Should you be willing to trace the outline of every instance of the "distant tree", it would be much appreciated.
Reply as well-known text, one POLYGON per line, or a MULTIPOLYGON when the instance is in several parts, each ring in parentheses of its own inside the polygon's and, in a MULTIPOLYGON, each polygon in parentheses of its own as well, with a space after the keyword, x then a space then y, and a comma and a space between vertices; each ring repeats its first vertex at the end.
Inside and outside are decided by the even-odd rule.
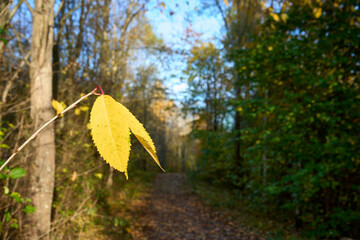
POLYGON ((206 131, 215 131, 222 129, 224 120, 227 112, 225 103, 228 97, 229 97, 230 83, 228 76, 227 68, 223 61, 219 50, 211 43, 204 43, 199 46, 194 46, 191 50, 191 54, 188 60, 186 69, 184 72, 188 77, 188 95, 184 103, 184 108, 185 112, 190 113, 197 119, 196 122, 200 124, 204 123, 206 131))

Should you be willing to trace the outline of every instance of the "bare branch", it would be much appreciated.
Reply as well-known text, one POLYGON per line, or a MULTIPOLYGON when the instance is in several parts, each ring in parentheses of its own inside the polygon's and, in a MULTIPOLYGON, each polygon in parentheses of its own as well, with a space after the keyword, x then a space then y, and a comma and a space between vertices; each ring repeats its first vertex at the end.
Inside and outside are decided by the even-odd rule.
POLYGON ((12 10, 9 14, 8 21, 9 22, 11 21, 16 12, 23 2, 23 0, 20 0, 18 3, 12 10))
POLYGON ((30 51, 21 62, 18 68, 15 73, 11 78, 6 84, 2 97, 2 103, 6 103, 6 100, 8 93, 10 90, 14 81, 18 78, 19 73, 21 72, 22 68, 25 64, 30 56, 30 51))
POLYGON ((23 0, 26 5, 28 8, 31 14, 34 15, 35 11, 29 4, 27 1, 28 0, 23 0))
POLYGON ((94 90, 87 94, 83 96, 60 113, 55 116, 47 122, 41 127, 31 136, 18 148, 14 151, 14 152, 6 161, 0 168, 0 172, 19 152, 29 143, 29 142, 36 138, 41 131, 54 121, 60 116, 66 112, 70 110, 75 107, 80 102, 91 95, 95 94, 98 88, 97 86, 94 90))
POLYGON ((5 15, 8 10, 8 8, 10 4, 10 1, 5 8, 1 10, 0 17, 3 15, 5 15))
POLYGON ((65 1, 66 0, 62 0, 59 7, 54 16, 55 19, 57 16, 60 12, 60 11, 64 5, 65 1))
POLYGON ((62 17, 59 21, 60 27, 60 29, 56 35, 55 38, 56 41, 59 41, 59 37, 62 32, 65 25, 65 20, 70 16, 72 16, 70 15, 82 5, 80 4, 79 4, 74 7, 74 8, 70 10, 63 16, 62 17))

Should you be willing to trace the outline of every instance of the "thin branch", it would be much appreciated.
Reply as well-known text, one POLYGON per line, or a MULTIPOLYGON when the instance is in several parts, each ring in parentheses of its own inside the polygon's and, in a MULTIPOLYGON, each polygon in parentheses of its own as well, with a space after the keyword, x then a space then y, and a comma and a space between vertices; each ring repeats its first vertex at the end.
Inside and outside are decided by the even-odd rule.
POLYGON ((6 161, 0 168, 0 171, 19 153, 29 142, 36 138, 41 131, 54 121, 60 116, 66 112, 70 110, 75 107, 80 102, 91 95, 96 94, 94 95, 98 94, 96 92, 98 88, 102 89, 98 86, 94 90, 87 94, 83 96, 60 113, 55 116, 41 127, 30 137, 18 148, 14 151, 14 152, 6 161))
POLYGON ((28 0, 23 0, 26 5, 28 8, 31 14, 34 15, 35 11, 30 5, 27 1, 28 0))
POLYGON ((218 9, 220 13, 222 18, 223 18, 225 29, 226 27, 226 31, 229 31, 229 24, 227 19, 226 16, 224 9, 222 8, 218 0, 215 1, 215 2, 218 9))
POLYGON ((54 16, 55 19, 57 16, 60 12, 60 11, 64 5, 65 1, 66 0, 62 0, 59 7, 54 16))
POLYGON ((22 68, 25 64, 30 56, 30 51, 21 62, 18 68, 15 73, 11 78, 11 79, 7 81, 5 88, 3 92, 2 99, 2 103, 6 103, 6 100, 8 93, 10 90, 14 81, 18 78, 20 71, 21 73, 22 68))
POLYGON ((11 3, 9 2, 5 8, 1 10, 0 15, 0 17, 4 15, 6 15, 4 14, 8 11, 8 7, 9 7, 11 3))
POLYGON ((14 16, 16 12, 19 8, 23 2, 23 0, 21 0, 17 3, 16 7, 15 5, 14 7, 9 14, 8 21, 9 22, 11 21, 14 16))
POLYGON ((65 21, 74 11, 78 9, 81 5, 80 4, 74 7, 74 8, 70 10, 63 16, 61 18, 59 21, 60 29, 56 35, 55 38, 58 43, 60 41, 59 38, 59 37, 62 32, 65 25, 65 21))
MULTIPOLYGON (((47 235, 56 229, 64 224, 73 220, 73 219, 87 210, 86 208, 82 209, 85 204, 91 197, 92 196, 88 196, 80 205, 75 212, 74 215, 53 227, 47 232, 39 236, 39 239, 47 235)), ((96 200, 95 203, 93 205, 97 204, 96 203, 96 200)))

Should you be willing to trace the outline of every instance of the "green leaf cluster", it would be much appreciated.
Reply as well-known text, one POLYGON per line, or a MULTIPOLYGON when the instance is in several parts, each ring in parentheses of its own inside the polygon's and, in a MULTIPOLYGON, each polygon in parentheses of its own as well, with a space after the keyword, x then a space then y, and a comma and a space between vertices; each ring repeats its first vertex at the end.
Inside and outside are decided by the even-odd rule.
MULTIPOLYGON (((0 203, 5 203, 4 207, 0 209, 0 213, 3 217, 3 220, 0 224, 0 233, 5 233, 12 229, 18 229, 19 225, 18 226, 19 211, 25 212, 26 214, 30 214, 36 211, 35 207, 31 203, 31 199, 23 198, 20 193, 15 191, 14 188, 11 192, 12 187, 11 180, 18 180, 26 175, 26 170, 20 167, 9 168, 7 165, 0 174, 0 186, 3 191, 0 195, 0 203)), ((7 130, 6 128, 0 128, 0 143, 3 139, 4 135, 7 130)), ((0 144, 0 148, 10 148, 5 144, 0 144)), ((4 164, 4 161, 0 160, 0 165, 4 164)))

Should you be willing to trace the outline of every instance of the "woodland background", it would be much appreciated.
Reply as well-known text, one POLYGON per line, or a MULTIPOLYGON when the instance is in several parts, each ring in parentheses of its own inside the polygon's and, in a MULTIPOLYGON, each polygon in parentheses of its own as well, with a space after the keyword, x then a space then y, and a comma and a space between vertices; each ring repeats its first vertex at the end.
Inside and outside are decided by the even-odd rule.
MULTIPOLYGON (((199 1, 196 11, 200 14, 219 15, 223 30, 217 41, 205 41, 190 26, 178 37, 189 47, 169 46, 156 34, 146 14, 149 9, 158 9, 158 14, 175 15, 177 10, 160 1, 134 0, 24 1, 26 0, 0 2, 0 159, 3 163, 19 145, 29 137, 36 128, 55 114, 51 106, 52 98, 69 105, 99 84, 105 92, 124 104, 144 125, 154 140, 161 164, 167 171, 185 172, 199 195, 215 206, 234 211, 245 208, 258 215, 256 228, 269 219, 279 222, 299 233, 299 238, 332 239, 343 237, 360 238, 360 149, 359 145, 360 125, 360 61, 359 57, 360 21, 359 0, 282 0, 266 1, 248 0, 218 1, 199 1), (167 78, 160 71, 179 61, 185 63, 181 73, 167 78), (179 79, 188 85, 183 93, 176 93, 164 82, 179 79)), ((112 235, 125 239, 130 237, 131 218, 112 216, 111 212, 114 207, 126 209, 127 203, 147 187, 158 169, 142 147, 134 139, 130 158, 129 181, 102 161, 93 144, 87 127, 91 106, 96 97, 91 97, 66 114, 18 155, 0 174, 0 236, 4 239, 34 238, 41 236, 53 239, 92 239, 112 235), (113 191, 120 192, 123 197, 119 199, 112 198, 113 191), (42 224, 30 227, 33 222, 42 224)))

